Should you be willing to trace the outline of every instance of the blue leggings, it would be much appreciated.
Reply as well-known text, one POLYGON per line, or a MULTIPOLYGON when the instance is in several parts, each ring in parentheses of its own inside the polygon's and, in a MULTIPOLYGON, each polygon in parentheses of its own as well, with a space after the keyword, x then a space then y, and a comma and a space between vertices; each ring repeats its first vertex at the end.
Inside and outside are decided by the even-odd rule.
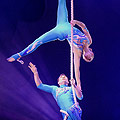
POLYGON ((81 108, 79 106, 75 107, 77 106, 73 106, 70 108, 69 109, 67 112, 69 113, 68 119, 66 120, 81 120, 82 112, 81 108))
POLYGON ((19 51, 20 56, 18 54, 15 54, 10 57, 14 58, 16 61, 21 55, 21 58, 22 57, 31 53, 36 50, 39 46, 45 43, 57 40, 57 39, 62 40, 64 40, 69 33, 70 35, 70 23, 68 21, 68 15, 66 5, 66 0, 59 0, 58 3, 59 1, 58 5, 57 18, 57 23, 56 27, 47 32, 38 38, 26 48, 20 52, 19 51))

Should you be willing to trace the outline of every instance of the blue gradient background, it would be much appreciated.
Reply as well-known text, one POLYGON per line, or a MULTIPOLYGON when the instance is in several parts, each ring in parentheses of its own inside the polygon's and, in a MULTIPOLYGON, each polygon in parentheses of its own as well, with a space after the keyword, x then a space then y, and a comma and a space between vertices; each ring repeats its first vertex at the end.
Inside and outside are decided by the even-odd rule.
MULTIPOLYGON (((27 67, 30 61, 36 65, 38 69, 40 76, 41 80, 45 83, 50 85, 57 84, 57 79, 60 73, 65 73, 69 78, 70 74, 70 51, 69 45, 67 41, 59 42, 61 41, 56 41, 45 44, 41 46, 33 53, 27 56, 23 57, 25 64, 23 65, 17 62, 9 63, 5 60, 13 54, 18 52, 25 48, 37 38, 44 33, 55 27, 56 23, 57 5, 58 0, 0 0, 0 120, 62 120, 61 114, 59 112, 59 108, 51 95, 36 88, 33 78, 33 74, 27 67)), ((83 21, 85 23, 89 30, 93 39, 93 43, 91 46, 95 54, 94 62, 88 63, 81 59, 81 79, 84 98, 83 100, 79 102, 82 108, 83 112, 82 120, 120 120, 120 76, 120 51, 119 47, 120 41, 120 6, 119 8, 120 3, 119 0, 74 0, 74 14, 75 19, 83 21)), ((67 5, 70 17, 70 1, 67 0, 67 5)))

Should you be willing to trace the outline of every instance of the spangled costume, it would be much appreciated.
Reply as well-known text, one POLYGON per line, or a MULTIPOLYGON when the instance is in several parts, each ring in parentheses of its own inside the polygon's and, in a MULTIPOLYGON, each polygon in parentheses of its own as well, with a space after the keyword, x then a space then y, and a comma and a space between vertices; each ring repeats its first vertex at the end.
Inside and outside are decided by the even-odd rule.
MULTIPOLYGON (((59 40, 63 40, 67 39, 69 43, 71 40, 71 25, 68 21, 68 17, 66 5, 66 0, 59 0, 58 6, 57 19, 57 23, 56 27, 55 27, 51 30, 47 32, 35 40, 35 41, 22 51, 17 54, 12 55, 10 58, 12 57, 13 58, 16 60, 19 58, 31 53, 36 50, 39 46, 45 43, 59 39, 59 40)), ((73 30, 73 42, 76 48, 80 49, 82 52, 83 48, 83 45, 86 43, 90 44, 90 42, 88 38, 87 38, 85 34, 84 34, 78 29, 74 27, 73 30)))
MULTIPOLYGON (((72 88, 67 86, 68 85, 61 85, 60 87, 47 85, 43 84, 41 84, 37 87, 40 89, 47 92, 52 93, 52 94, 60 108, 62 110, 66 111, 69 115, 67 119, 68 120, 81 120, 82 111, 79 105, 77 103, 76 107, 75 104, 73 96, 72 88)), ((84 97, 82 96, 81 98, 77 98, 80 100, 84 97)), ((64 119, 65 114, 62 114, 62 115, 64 119)))

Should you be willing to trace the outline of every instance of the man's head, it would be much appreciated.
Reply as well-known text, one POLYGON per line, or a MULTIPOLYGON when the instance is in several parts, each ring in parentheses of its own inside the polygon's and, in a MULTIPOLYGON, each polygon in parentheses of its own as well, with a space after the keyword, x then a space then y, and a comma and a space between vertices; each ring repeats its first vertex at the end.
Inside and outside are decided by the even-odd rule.
POLYGON ((65 74, 61 74, 58 79, 58 84, 61 85, 68 85, 69 83, 67 76, 65 74))
POLYGON ((91 48, 88 48, 87 52, 83 51, 83 59, 87 62, 91 62, 92 61, 94 57, 94 53, 93 53, 91 48))

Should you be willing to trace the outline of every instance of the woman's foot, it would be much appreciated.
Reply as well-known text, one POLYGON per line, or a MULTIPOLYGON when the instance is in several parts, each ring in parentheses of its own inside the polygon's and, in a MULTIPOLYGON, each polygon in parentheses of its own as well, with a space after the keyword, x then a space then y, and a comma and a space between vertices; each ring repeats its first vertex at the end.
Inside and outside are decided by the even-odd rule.
POLYGON ((11 57, 9 58, 7 58, 8 63, 9 62, 11 62, 15 61, 15 59, 11 57))
POLYGON ((12 62, 16 60, 21 58, 20 54, 18 53, 16 54, 15 54, 8 58, 7 59, 8 62, 12 62))

